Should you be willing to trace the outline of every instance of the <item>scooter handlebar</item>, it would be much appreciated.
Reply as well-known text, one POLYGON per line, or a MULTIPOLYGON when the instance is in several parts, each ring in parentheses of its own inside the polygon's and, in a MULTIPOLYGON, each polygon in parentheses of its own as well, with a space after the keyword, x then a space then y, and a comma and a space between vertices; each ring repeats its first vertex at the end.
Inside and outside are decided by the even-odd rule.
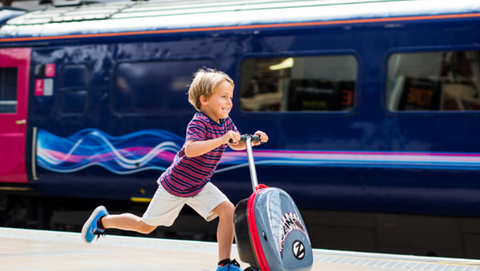
MULTIPOLYGON (((246 142, 247 140, 247 138, 251 138, 251 142, 255 143, 260 142, 261 142, 260 136, 258 135, 243 134, 238 142, 246 142)), ((230 138, 229 143, 234 143, 232 139, 231 140, 230 138)))

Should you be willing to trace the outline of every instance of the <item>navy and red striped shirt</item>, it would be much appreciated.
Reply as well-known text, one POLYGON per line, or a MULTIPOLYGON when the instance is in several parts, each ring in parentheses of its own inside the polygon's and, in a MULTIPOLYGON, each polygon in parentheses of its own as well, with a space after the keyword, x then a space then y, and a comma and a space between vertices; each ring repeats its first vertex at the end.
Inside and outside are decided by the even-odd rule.
MULTIPOLYGON (((187 157, 185 154, 185 144, 177 154, 172 164, 159 178, 160 183, 167 191, 173 195, 183 197, 191 197, 197 195, 208 182, 213 174, 220 160, 223 153, 229 144, 222 144, 222 145, 202 155, 194 157, 187 157)), ((197 112, 187 126, 187 131, 186 142, 191 140, 196 141, 203 141, 218 138, 222 136, 227 132, 232 130, 238 132, 236 127, 230 118, 220 120, 221 124, 214 121, 203 112, 197 112)))

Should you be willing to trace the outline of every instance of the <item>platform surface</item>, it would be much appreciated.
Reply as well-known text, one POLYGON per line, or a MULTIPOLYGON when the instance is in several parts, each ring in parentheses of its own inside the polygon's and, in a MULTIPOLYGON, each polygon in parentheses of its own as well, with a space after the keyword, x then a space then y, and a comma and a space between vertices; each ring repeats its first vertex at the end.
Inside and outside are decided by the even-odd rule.
MULTIPOLYGON (((58 270, 123 271, 141 270, 146 271, 175 271, 180 270, 215 271, 217 259, 217 244, 212 242, 190 241, 108 235, 90 244, 84 244, 79 233, 4 228, 0 228, 0 271, 22 270, 29 271, 58 270)), ((480 271, 480 260, 409 256, 386 254, 352 252, 318 249, 314 249, 314 262, 312 271, 334 270, 339 271, 380 270, 390 271, 398 270, 476 271, 480 271)), ((239 259, 234 245, 232 257, 239 259)), ((247 267, 246 263, 241 263, 243 268, 247 267)))

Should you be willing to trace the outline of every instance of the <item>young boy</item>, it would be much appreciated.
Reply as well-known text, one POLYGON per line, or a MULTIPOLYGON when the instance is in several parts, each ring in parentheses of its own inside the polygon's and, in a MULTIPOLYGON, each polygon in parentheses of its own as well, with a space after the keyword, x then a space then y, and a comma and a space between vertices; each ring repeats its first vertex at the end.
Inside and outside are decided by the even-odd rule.
MULTIPOLYGON (((103 206, 97 207, 82 228, 82 239, 88 243, 92 242, 96 235, 103 235, 105 230, 111 228, 134 231, 146 234, 150 233, 158 226, 171 226, 178 215, 184 204, 188 204, 209 222, 219 216, 217 232, 219 259, 217 271, 227 270, 231 271, 242 270, 236 260, 229 260, 234 236, 234 206, 220 190, 210 182, 210 178, 214 172, 227 146, 235 150, 242 150, 246 148, 245 143, 239 143, 240 135, 235 125, 229 117, 229 113, 233 106, 232 102, 234 87, 233 81, 229 76, 222 72, 210 69, 200 69, 195 75, 188 92, 188 100, 198 111, 188 125, 185 145, 177 154, 172 164, 158 179, 159 187, 147 209, 142 217, 127 213, 111 216, 103 206), (234 142, 229 144, 230 138, 234 142)), ((255 134, 260 136, 262 143, 268 141, 268 135, 258 130, 255 134)))

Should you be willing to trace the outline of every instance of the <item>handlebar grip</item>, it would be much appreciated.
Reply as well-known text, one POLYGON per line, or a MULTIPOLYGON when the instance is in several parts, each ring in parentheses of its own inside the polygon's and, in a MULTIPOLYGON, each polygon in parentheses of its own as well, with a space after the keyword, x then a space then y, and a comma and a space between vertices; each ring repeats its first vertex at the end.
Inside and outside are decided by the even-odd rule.
MULTIPOLYGON (((239 141, 237 142, 246 142, 247 138, 251 137, 251 142, 255 143, 260 142, 261 142, 260 136, 259 135, 255 135, 245 134, 243 135, 241 135, 241 137, 239 141)), ((232 139, 229 139, 229 143, 234 143, 232 139)))

